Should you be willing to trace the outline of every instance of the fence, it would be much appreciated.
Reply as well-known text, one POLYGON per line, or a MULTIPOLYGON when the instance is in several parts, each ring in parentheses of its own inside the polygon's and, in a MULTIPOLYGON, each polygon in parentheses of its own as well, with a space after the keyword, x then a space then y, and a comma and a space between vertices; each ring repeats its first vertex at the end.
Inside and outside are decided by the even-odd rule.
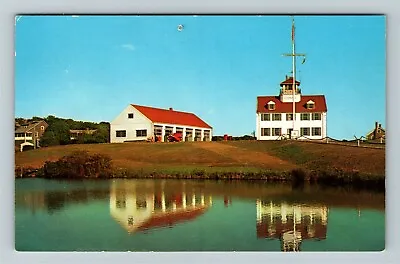
MULTIPOLYGON (((370 148, 385 149, 385 141, 384 139, 372 140, 367 140, 366 138, 362 137, 360 139, 348 140, 341 140, 335 139, 331 137, 326 137, 322 139, 312 139, 305 136, 301 136, 296 139, 305 142, 317 143, 322 144, 332 144, 348 146, 359 147, 370 148)), ((277 140, 282 140, 287 138, 281 136, 281 137, 277 138, 277 140)))

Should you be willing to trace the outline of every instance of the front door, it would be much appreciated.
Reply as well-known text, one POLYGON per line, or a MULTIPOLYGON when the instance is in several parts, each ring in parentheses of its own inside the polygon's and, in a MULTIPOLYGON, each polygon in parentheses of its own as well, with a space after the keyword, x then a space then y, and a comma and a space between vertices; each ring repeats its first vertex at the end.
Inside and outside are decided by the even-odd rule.
POLYGON ((289 139, 291 139, 291 134, 293 130, 294 129, 290 128, 287 130, 288 136, 289 134, 289 139))

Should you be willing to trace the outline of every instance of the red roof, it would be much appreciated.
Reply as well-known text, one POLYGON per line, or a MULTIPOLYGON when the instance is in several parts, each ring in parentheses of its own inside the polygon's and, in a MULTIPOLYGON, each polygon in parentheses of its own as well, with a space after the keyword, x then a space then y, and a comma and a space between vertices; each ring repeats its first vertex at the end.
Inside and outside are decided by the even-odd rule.
POLYGON ((169 212, 160 216, 153 216, 146 222, 139 227, 138 230, 147 230, 152 228, 170 226, 177 224, 177 223, 192 220, 203 214, 206 210, 206 208, 202 207, 201 208, 197 208, 193 210, 183 211, 173 212, 169 212))
MULTIPOLYGON (((292 102, 288 102, 284 103, 280 101, 280 96, 258 96, 257 99, 257 113, 292 113, 293 109, 292 102), (269 110, 267 104, 267 103, 271 101, 275 102, 275 110, 269 110)), ((327 112, 327 107, 325 97, 324 95, 301 95, 301 101, 295 103, 295 107, 296 113, 319 112, 327 112), (314 109, 306 109, 306 105, 309 100, 314 101, 315 105, 314 109)))
MULTIPOLYGON (((286 80, 282 82, 281 81, 281 86, 284 84, 293 84, 293 77, 288 77, 290 78, 286 78, 286 80)), ((300 82, 296 80, 296 84, 299 85, 300 85, 300 82)))
POLYGON ((204 128, 213 128, 206 123, 194 114, 190 113, 177 111, 170 109, 170 110, 138 105, 130 104, 134 107, 153 122, 182 125, 199 127, 204 128))

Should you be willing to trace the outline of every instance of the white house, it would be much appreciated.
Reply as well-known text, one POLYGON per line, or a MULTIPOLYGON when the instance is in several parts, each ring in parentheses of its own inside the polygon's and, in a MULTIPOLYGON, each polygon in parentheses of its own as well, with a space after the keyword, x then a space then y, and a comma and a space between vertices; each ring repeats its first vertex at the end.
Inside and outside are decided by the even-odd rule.
POLYGON ((294 95, 294 101, 293 98, 293 77, 286 77, 286 81, 281 82, 280 94, 277 96, 261 96, 257 97, 256 126, 256 136, 258 140, 273 140, 285 138, 314 139, 324 139, 327 135, 327 107, 324 95, 301 95, 300 82, 296 80, 294 95), (295 104, 295 120, 293 120, 293 101, 295 104))
POLYGON ((129 141, 139 141, 151 138, 161 137, 161 141, 166 141, 167 136, 174 133, 182 133, 183 137, 182 141, 211 141, 212 135, 212 127, 205 122, 193 113, 182 112, 173 110, 172 108, 167 109, 163 109, 145 106, 130 104, 110 123, 110 142, 113 143, 129 141))

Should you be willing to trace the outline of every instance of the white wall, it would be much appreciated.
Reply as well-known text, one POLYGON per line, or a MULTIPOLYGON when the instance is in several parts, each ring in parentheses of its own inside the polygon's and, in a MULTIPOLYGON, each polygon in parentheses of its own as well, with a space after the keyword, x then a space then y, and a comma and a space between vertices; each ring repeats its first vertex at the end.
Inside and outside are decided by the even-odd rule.
POLYGON ((210 142, 213 134, 212 128, 205 128, 190 126, 186 126, 177 124, 157 123, 152 123, 149 119, 136 109, 133 106, 129 105, 110 123, 110 143, 118 143, 126 141, 145 140, 150 137, 154 137, 154 126, 163 126, 162 134, 162 141, 164 140, 165 130, 165 126, 173 127, 173 131, 176 131, 176 127, 180 127, 184 129, 183 135, 185 138, 185 128, 193 129, 193 139, 195 135, 195 129, 200 129, 202 132, 202 136, 204 136, 204 130, 210 130, 210 142), (141 130, 146 128, 147 132, 147 137, 136 137, 136 130, 141 130), (116 137, 116 130, 126 130, 126 137, 116 137), (134 119, 128 119, 128 113, 134 113, 134 119))
POLYGON ((141 113, 133 107, 134 106, 129 105, 110 123, 110 142, 112 143, 123 142, 129 140, 145 140, 153 135, 154 131, 153 126, 151 121, 141 113), (147 137, 136 137, 136 130, 141 130, 146 128, 147 132, 147 137), (126 137, 116 137, 116 130, 126 130, 126 137), (128 113, 133 113, 134 115, 133 119, 128 119, 128 113))
MULTIPOLYGON (((295 130, 298 130, 298 134, 300 137, 300 127, 306 127, 310 128, 310 136, 306 136, 307 138, 314 139, 321 139, 327 137, 327 133, 326 122, 327 114, 325 111, 321 116, 321 120, 304 120, 300 120, 300 113, 296 113, 296 117, 295 130), (312 136, 312 127, 321 127, 321 136, 312 136)), ((261 113, 257 113, 256 122, 256 130, 257 128, 256 134, 258 140, 276 140, 280 136, 261 136, 261 128, 282 128, 281 134, 283 135, 287 134, 287 130, 293 128, 293 121, 286 121, 286 113, 281 113, 281 121, 261 121, 261 113)), ((312 119, 312 117, 310 114, 310 119, 312 119)), ((272 130, 271 133, 272 135, 272 130)))

